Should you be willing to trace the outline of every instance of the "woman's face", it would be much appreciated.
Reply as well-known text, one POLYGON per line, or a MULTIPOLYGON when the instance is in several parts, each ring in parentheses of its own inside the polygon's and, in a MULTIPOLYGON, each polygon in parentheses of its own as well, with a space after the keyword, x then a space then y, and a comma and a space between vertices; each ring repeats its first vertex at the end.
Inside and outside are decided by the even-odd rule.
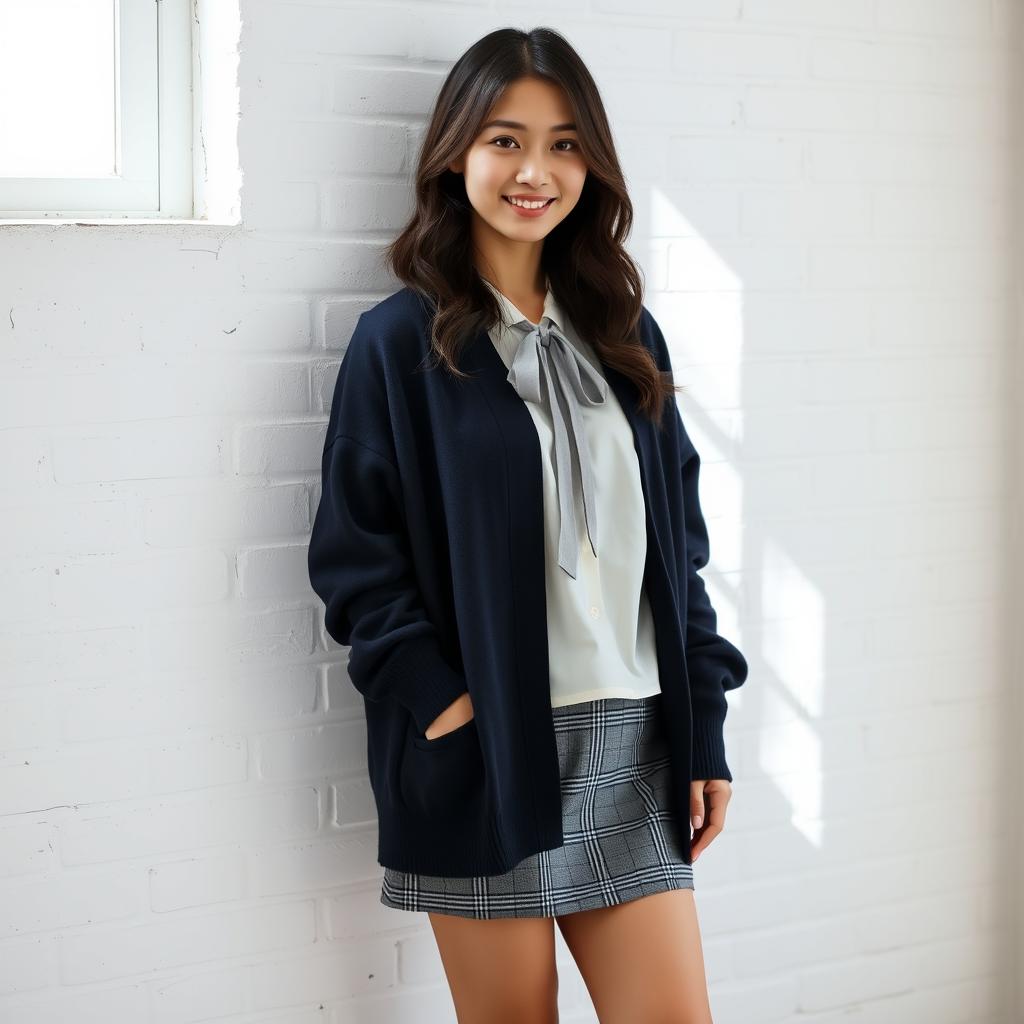
POLYGON ((493 230, 511 241, 533 242, 543 238, 570 213, 580 198, 587 172, 575 129, 570 127, 573 117, 564 90, 545 80, 525 77, 508 86, 489 114, 483 128, 461 159, 449 165, 451 170, 464 175, 467 195, 477 215, 493 230), (534 194, 553 199, 540 213, 519 209, 504 197, 534 194))

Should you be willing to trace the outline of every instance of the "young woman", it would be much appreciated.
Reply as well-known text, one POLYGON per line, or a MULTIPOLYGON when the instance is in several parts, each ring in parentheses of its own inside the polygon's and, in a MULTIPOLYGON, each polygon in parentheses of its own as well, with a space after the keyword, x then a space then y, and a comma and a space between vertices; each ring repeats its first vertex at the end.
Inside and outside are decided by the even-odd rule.
POLYGON ((404 287, 360 316, 337 377, 324 451, 321 495, 309 547, 309 579, 324 602, 326 632, 350 649, 349 676, 365 698, 369 772, 378 812, 383 905, 428 914, 461 1022, 557 1021, 554 922, 576 959, 602 1022, 711 1021, 694 897, 692 863, 723 828, 732 779, 724 753, 725 692, 744 683, 748 666, 740 651, 716 632, 716 616, 699 573, 710 555, 697 487, 699 460, 680 417, 666 341, 642 299, 641 273, 623 249, 633 214, 597 87, 576 52, 559 33, 543 29, 492 31, 457 60, 440 92, 423 141, 415 182, 415 212, 386 255, 404 287))

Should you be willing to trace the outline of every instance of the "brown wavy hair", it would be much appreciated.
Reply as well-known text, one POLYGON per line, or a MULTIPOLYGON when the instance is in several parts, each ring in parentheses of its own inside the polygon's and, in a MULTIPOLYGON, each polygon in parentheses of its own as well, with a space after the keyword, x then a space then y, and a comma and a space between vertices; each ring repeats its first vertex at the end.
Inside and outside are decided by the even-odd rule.
POLYGON ((431 346, 435 359, 457 377, 469 377, 456 366, 461 346, 496 322, 500 314, 498 302, 483 283, 472 257, 471 209, 462 175, 447 168, 470 147, 505 88, 522 77, 543 78, 562 88, 568 96, 587 173, 580 199, 572 211, 544 239, 541 262, 556 300, 602 361, 624 374, 637 387, 640 409, 656 423, 662 420, 665 399, 677 390, 669 373, 661 372, 639 335, 643 290, 643 273, 623 247, 633 223, 633 211, 598 87, 574 48, 556 31, 545 26, 526 31, 510 27, 494 30, 474 43, 455 63, 441 87, 424 135, 415 175, 415 209, 408 223, 384 251, 384 261, 394 275, 428 302, 433 314, 431 346))

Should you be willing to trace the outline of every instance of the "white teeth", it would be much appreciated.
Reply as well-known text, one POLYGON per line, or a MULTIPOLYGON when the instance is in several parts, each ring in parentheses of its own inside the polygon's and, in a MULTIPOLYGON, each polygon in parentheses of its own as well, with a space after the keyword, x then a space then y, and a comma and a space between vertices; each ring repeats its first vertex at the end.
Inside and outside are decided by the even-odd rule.
POLYGON ((513 204, 519 206, 529 209, 537 209, 546 205, 551 200, 531 201, 521 200, 507 196, 505 198, 513 204))

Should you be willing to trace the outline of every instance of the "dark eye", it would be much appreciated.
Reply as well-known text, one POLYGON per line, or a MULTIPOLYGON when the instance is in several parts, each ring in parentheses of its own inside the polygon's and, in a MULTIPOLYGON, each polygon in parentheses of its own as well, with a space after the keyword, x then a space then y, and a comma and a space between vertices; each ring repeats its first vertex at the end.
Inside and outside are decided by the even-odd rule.
MULTIPOLYGON (((568 152, 579 149, 578 144, 575 140, 563 139, 555 143, 556 147, 566 143, 571 149, 564 149, 558 151, 562 152, 568 152)), ((495 145, 507 140, 517 146, 518 144, 515 139, 509 136, 501 136, 492 140, 490 144, 495 145)), ((498 148, 512 148, 508 146, 498 145, 498 148)))

